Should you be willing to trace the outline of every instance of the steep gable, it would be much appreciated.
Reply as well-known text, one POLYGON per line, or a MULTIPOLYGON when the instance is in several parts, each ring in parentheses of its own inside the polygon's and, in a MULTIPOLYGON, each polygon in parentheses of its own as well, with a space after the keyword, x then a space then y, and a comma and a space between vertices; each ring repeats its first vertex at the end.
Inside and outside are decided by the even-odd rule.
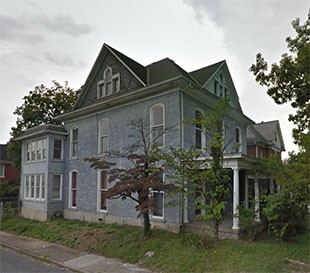
POLYGON ((285 148, 283 139, 280 127, 279 121, 275 120, 277 121, 264 122, 252 125, 254 129, 268 141, 274 145, 276 147, 282 151, 285 151, 285 148))
POLYGON ((146 86, 146 68, 137 62, 133 60, 116 50, 106 44, 104 44, 94 64, 84 85, 82 92, 73 109, 74 110, 85 107, 104 99, 108 96, 111 97, 121 92, 126 92, 146 86), (109 70, 110 82, 111 86, 113 83, 116 87, 109 87, 110 92, 106 91, 102 88, 108 88, 103 85, 107 83, 104 75, 108 75, 107 70, 109 70))
POLYGON ((198 81, 201 87, 205 89, 216 96, 222 98, 229 99, 231 107, 241 112, 243 111, 239 102, 239 98, 236 90, 230 73, 227 64, 225 60, 216 63, 211 65, 191 72, 190 75, 198 81))

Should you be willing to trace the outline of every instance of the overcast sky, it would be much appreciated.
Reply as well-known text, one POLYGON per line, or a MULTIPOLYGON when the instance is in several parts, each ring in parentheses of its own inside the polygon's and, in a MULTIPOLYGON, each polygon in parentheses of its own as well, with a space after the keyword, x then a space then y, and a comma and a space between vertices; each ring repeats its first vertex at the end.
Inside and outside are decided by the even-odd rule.
POLYGON ((309 0, 152 0, 31 0, 0 0, 0 143, 5 143, 9 140, 11 127, 15 125, 16 118, 13 114, 16 107, 22 104, 22 98, 37 85, 42 83, 50 86, 53 79, 63 83, 68 80, 70 87, 77 89, 84 83, 103 43, 106 43, 142 64, 146 65, 163 58, 168 57, 186 70, 191 71, 225 59, 232 75, 244 113, 256 122, 272 120, 280 120, 283 135, 287 151, 297 149, 292 143, 291 131, 293 126, 287 120, 288 115, 294 111, 288 106, 279 106, 265 93, 265 89, 257 84, 249 70, 250 65, 255 62, 255 55, 261 51, 268 62, 277 62, 283 53, 287 51, 285 37, 295 34, 290 22, 299 17, 304 24, 309 8, 309 0))

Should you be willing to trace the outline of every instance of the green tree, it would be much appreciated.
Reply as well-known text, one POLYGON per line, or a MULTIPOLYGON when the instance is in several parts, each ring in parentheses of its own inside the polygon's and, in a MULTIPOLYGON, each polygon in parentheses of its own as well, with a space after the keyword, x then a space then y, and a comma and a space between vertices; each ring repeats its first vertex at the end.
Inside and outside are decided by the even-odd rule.
POLYGON ((278 64, 275 63, 271 65, 271 69, 267 74, 268 66, 261 53, 258 53, 256 57, 256 64, 254 64, 250 67, 250 71, 254 74, 256 81, 261 85, 267 87, 267 94, 272 97, 277 104, 282 104, 290 102, 292 107, 296 110, 296 114, 289 115, 289 120, 293 122, 297 127, 293 130, 293 136, 298 144, 303 134, 309 134, 310 122, 310 106, 309 102, 310 98, 310 17, 310 9, 305 23, 301 26, 299 18, 293 21, 292 25, 296 33, 296 37, 287 37, 286 40, 289 53, 284 53, 278 64))
POLYGON ((130 124, 133 134, 129 136, 133 138, 135 143, 121 153, 117 151, 118 152, 111 153, 109 160, 105 158, 86 158, 85 160, 90 162, 90 167, 105 171, 109 176, 109 181, 112 185, 104 195, 106 198, 113 199, 120 199, 124 200, 129 199, 136 203, 135 207, 138 212, 138 217, 143 217, 144 236, 147 236, 151 234, 150 215, 157 207, 156 201, 152 196, 152 191, 163 191, 166 193, 175 191, 176 187, 174 184, 165 182, 160 174, 162 171, 159 160, 153 152, 152 142, 149 139, 149 134, 141 120, 130 124), (118 158, 122 158, 122 165, 126 161, 127 167, 119 167, 116 163, 112 161, 115 156, 118 158))
POLYGON ((223 215, 229 192, 229 177, 226 170, 223 167, 224 150, 225 146, 223 132, 223 121, 229 110, 228 100, 218 100, 215 104, 212 112, 206 114, 202 114, 198 120, 194 120, 184 121, 188 124, 199 124, 207 140, 207 144, 206 148, 202 150, 198 150, 193 147, 187 151, 183 149, 172 149, 167 153, 163 152, 161 157, 164 162, 165 168, 170 169, 171 171, 170 179, 174 181, 179 186, 179 190, 184 197, 195 198, 195 209, 201 210, 205 210, 205 215, 199 217, 202 219, 209 222, 211 221, 215 237, 218 238, 219 232, 219 225, 223 219, 223 215), (211 156, 209 157, 201 156, 206 152, 211 156))
POLYGON ((69 87, 67 81, 63 87, 58 81, 52 81, 53 84, 50 88, 42 84, 35 87, 33 91, 30 91, 28 95, 23 98, 23 104, 17 107, 13 114, 17 116, 16 126, 12 127, 11 135, 12 137, 8 144, 8 155, 12 158, 14 166, 18 169, 20 169, 21 159, 21 143, 15 139, 19 136, 26 130, 39 125, 48 123, 53 124, 57 124, 61 123, 53 118, 72 108, 77 98, 80 90, 76 91, 69 87))

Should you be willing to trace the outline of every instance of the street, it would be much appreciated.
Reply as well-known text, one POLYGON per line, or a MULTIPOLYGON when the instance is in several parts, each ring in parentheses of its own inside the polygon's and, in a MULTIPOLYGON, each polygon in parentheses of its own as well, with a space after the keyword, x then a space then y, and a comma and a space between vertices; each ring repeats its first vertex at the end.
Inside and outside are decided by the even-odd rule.
POLYGON ((38 272, 43 273, 48 272, 59 273, 70 272, 65 269, 62 269, 54 265, 50 265, 44 262, 36 260, 31 257, 23 255, 6 248, 0 247, 0 272, 3 273, 11 272, 18 273, 23 273, 38 272))

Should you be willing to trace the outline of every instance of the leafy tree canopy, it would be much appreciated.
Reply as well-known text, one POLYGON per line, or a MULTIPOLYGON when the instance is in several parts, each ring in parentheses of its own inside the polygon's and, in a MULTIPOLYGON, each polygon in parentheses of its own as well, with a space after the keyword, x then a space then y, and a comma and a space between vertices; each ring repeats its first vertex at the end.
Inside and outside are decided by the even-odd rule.
POLYGON ((16 126, 12 127, 12 133, 11 131, 12 138, 8 144, 8 155, 12 158, 14 166, 18 169, 20 168, 21 160, 21 146, 19 142, 14 139, 21 135, 25 130, 39 125, 48 123, 52 124, 56 124, 60 123, 53 118, 69 109, 72 108, 79 94, 80 90, 76 91, 69 87, 67 81, 63 87, 58 81, 52 81, 53 84, 50 88, 42 84, 35 87, 34 90, 30 91, 28 95, 23 98, 23 105, 16 107, 14 113, 17 117, 16 126))
POLYGON ((77 98, 79 92, 75 91, 69 87, 67 81, 63 87, 58 81, 53 81, 52 80, 53 84, 50 88, 42 84, 35 87, 33 91, 30 91, 28 95, 23 98, 23 104, 15 109, 14 114, 17 115, 17 119, 16 126, 12 128, 12 136, 15 137, 21 134, 25 130, 39 125, 48 123, 53 124, 60 123, 53 118, 63 113, 67 110, 71 108, 74 104, 77 98))
POLYGON ((299 18, 293 21, 292 25, 296 33, 296 37, 287 37, 286 40, 289 53, 284 53, 278 64, 275 63, 271 65, 271 69, 268 73, 268 65, 261 53, 258 53, 256 57, 256 64, 254 64, 250 67, 250 71, 254 74, 256 80, 259 84, 268 88, 267 91, 268 95, 272 97, 277 104, 282 104, 290 102, 292 107, 296 109, 296 114, 289 115, 289 120, 293 122, 297 127, 293 130, 293 135, 297 143, 300 143, 300 138, 304 133, 308 134, 310 126, 310 107, 309 103, 310 97, 310 9, 305 24, 301 26, 299 18))

